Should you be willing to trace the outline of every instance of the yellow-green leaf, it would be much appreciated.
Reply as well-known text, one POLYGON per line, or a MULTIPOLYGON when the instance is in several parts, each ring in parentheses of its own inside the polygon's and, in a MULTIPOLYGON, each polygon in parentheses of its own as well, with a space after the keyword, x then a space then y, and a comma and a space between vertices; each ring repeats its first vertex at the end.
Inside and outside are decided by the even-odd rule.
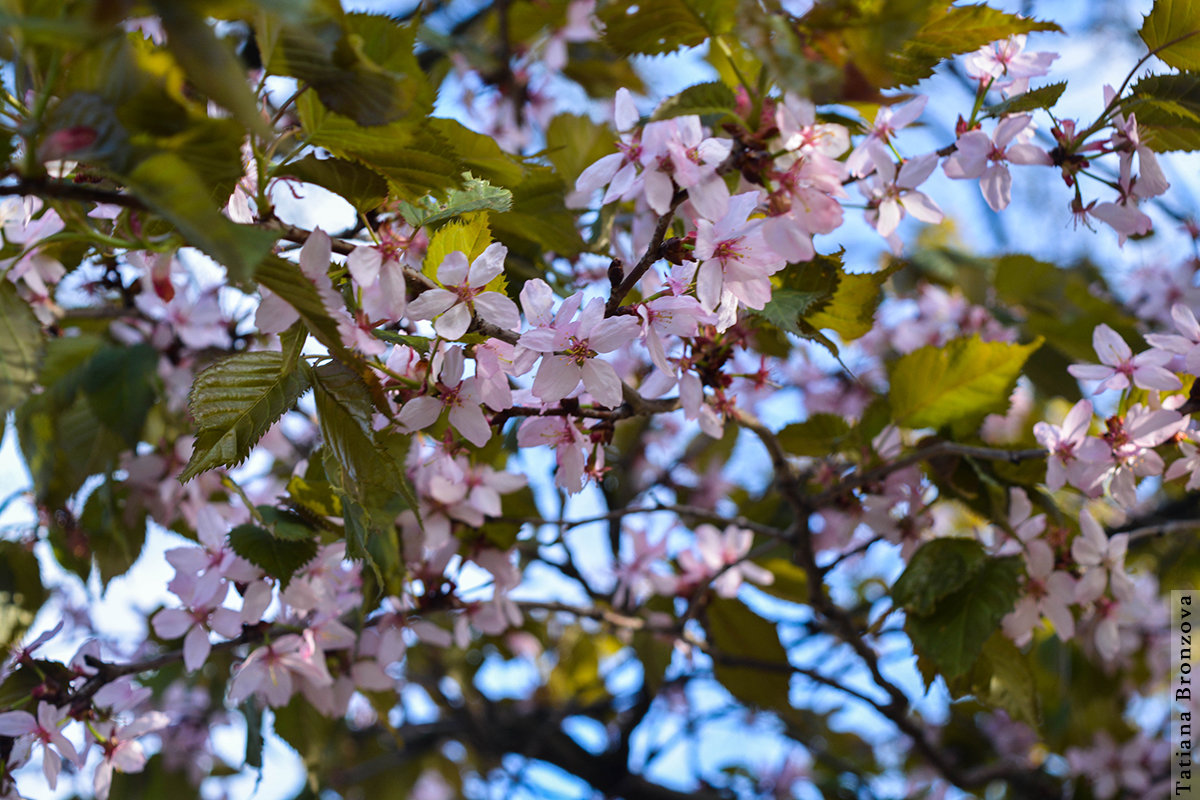
POLYGON ((1195 0, 1156 0, 1151 11, 1145 18, 1139 34, 1149 49, 1168 65, 1184 70, 1200 70, 1200 3, 1195 0))
POLYGON ((962 419, 982 415, 1006 407, 1011 389, 1026 360, 1042 343, 1041 338, 1027 345, 983 341, 977 336, 953 340, 943 346, 927 346, 901 357, 890 369, 890 399, 894 420, 907 428, 940 427, 962 419))

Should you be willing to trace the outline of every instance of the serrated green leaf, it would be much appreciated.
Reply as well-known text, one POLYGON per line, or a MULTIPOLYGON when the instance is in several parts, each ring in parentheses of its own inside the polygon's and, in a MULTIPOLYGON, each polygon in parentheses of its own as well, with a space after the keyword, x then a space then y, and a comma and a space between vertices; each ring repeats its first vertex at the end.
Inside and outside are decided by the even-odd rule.
POLYGON ((954 55, 970 52, 988 44, 1015 35, 1038 31, 1062 31, 1057 24, 1017 16, 982 5, 965 5, 946 8, 925 22, 899 50, 889 54, 889 65, 895 77, 895 85, 912 85, 931 75, 936 65, 954 55))
POLYGON ((746 659, 762 663, 764 667, 723 663, 719 655, 714 657, 714 676, 736 699, 751 705, 767 709, 788 705, 790 677, 787 654, 779 640, 777 626, 756 614, 737 599, 716 597, 711 600, 706 609, 705 622, 709 642, 717 653, 735 659, 746 659))
POLYGON ((807 292, 788 289, 777 289, 772 294, 771 300, 762 309, 751 312, 783 331, 799 335, 803 333, 799 322, 816 307, 830 299, 832 295, 820 290, 807 292))
POLYGON ((1027 345, 983 341, 977 336, 953 340, 943 346, 927 346, 901 357, 889 370, 889 396, 896 423, 909 428, 940 427, 956 421, 1006 408, 1010 392, 1026 360, 1042 343, 1041 339, 1027 345))
POLYGON ((651 55, 671 52, 682 46, 690 47, 700 44, 708 38, 728 30, 736 4, 723 0, 658 0, 652 4, 635 0, 617 0, 600 9, 598 16, 605 27, 603 39, 612 49, 622 55, 646 54, 651 55))
POLYGON ((138 163, 128 175, 128 188, 158 214, 175 226, 188 245, 196 247, 224 266, 232 282, 241 282, 249 278, 258 264, 268 255, 278 235, 255 227, 236 224, 221 214, 210 198, 210 193, 205 183, 180 155, 165 152, 151 155, 138 163))
POLYGON ((906 568, 892 588, 891 595, 894 603, 908 611, 917 614, 931 614, 940 600, 964 586, 988 558, 983 547, 975 540, 955 538, 942 538, 925 543, 915 551, 906 568))
POLYGON ((1151 52, 1170 66, 1183 70, 1200 70, 1200 3, 1195 0, 1155 0, 1152 10, 1145 18, 1139 34, 1151 52))
POLYGON ((314 536, 315 532, 305 519, 299 515, 289 511, 265 505, 257 505, 256 509, 261 520, 275 537, 282 540, 297 541, 310 539, 314 536))
POLYGON ((776 435, 780 444, 789 454, 814 457, 830 456, 840 451, 852 437, 854 431, 843 417, 835 414, 818 413, 812 415, 804 421, 786 426, 776 435))
POLYGON ((440 202, 429 195, 414 203, 401 200, 397 209, 407 222, 414 227, 428 226, 473 212, 486 211, 507 212, 512 206, 512 194, 509 190, 491 185, 488 181, 477 179, 469 172, 463 174, 463 189, 450 189, 446 195, 446 200, 440 202))
POLYGON ((86 532, 88 549, 97 569, 102 585, 106 587, 113 578, 126 574, 141 555, 145 539, 147 513, 145 507, 128 503, 128 486, 107 480, 90 494, 79 519, 80 528, 86 532))
POLYGON ((317 555, 318 544, 315 538, 307 540, 286 540, 275 537, 268 530, 252 524, 242 524, 232 529, 228 535, 229 544, 235 553, 263 570, 270 576, 280 581, 282 587, 286 588, 293 575, 317 555))
POLYGON ((613 133, 606 126, 600 125, 585 116, 570 114, 560 114, 550 121, 546 134, 546 156, 554 166, 556 172, 566 184, 573 187, 576 180, 586 167, 615 150, 613 133))
POLYGON ((1009 98, 999 103, 984 107, 981 111, 982 115, 988 117, 999 117, 1009 114, 1013 114, 1051 108, 1056 104, 1066 87, 1066 81, 1061 81, 1037 88, 1009 98))
POLYGON ((157 393, 159 351, 151 345, 144 343, 126 347, 111 347, 102 349, 89 360, 81 379, 81 386, 96 417, 100 422, 119 436, 131 447, 137 444, 148 412, 154 404, 157 393))
POLYGON ((373 210, 383 203, 387 196, 388 188, 386 180, 379 174, 356 162, 336 158, 320 159, 312 154, 304 158, 275 169, 275 174, 280 177, 290 177, 320 186, 340 196, 362 213, 373 210))
POLYGON ((1128 96, 1121 103, 1121 112, 1136 114, 1139 132, 1143 142, 1158 152, 1200 150, 1200 76, 1188 73, 1173 75, 1153 75, 1143 78, 1133 85, 1128 96))
POLYGON ((424 114, 429 92, 412 55, 415 37, 415 25, 403 26, 386 16, 363 14, 317 16, 299 24, 282 24, 275 33, 275 48, 269 61, 272 71, 294 77, 312 87, 325 107, 364 127, 383 126, 416 112, 424 114))
POLYGON ((285 372, 281 353, 271 350, 236 354, 214 364, 197 375, 189 397, 189 409, 199 428, 192 456, 178 480, 185 482, 205 471, 222 466, 233 466, 244 460, 257 442, 269 429, 299 398, 309 387, 307 367, 285 372))
POLYGON ((735 93, 724 83, 716 81, 693 85, 662 102, 653 114, 652 119, 658 120, 687 115, 716 115, 733 114, 737 101, 735 93))
POLYGON ((875 312, 881 302, 883 285, 901 266, 901 262, 894 262, 881 272, 869 273, 849 273, 841 272, 837 287, 829 301, 805 316, 805 320, 816 329, 833 329, 845 343, 864 335, 873 328, 875 312))
POLYGON ((44 339, 42 328, 29 305, 19 296, 13 282, 0 279, 0 416, 4 416, 27 397, 36 380, 40 355, 43 349, 44 339))
POLYGON ((967 672, 978 658, 984 644, 998 627, 1002 618, 1012 610, 1018 596, 1021 558, 1015 557, 989 558, 975 570, 967 584, 939 600, 931 613, 923 615, 910 612, 906 617, 905 627, 917 652, 932 663, 948 682, 967 672))
POLYGON ((341 340, 337 324, 329 314, 315 286, 301 271, 296 263, 275 255, 271 255, 264 259, 255 271, 254 277, 263 286, 269 289, 283 299, 297 311, 301 321, 315 338, 327 347, 331 353, 343 358, 353 358, 341 340))

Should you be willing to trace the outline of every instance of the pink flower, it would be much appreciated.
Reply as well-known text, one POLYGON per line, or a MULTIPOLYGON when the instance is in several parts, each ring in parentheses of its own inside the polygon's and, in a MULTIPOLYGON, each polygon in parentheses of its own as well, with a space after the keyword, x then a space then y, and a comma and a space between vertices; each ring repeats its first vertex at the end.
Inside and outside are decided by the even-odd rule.
POLYGON ((1025 646, 1032 638, 1032 631, 1042 617, 1047 618, 1053 623, 1057 636, 1064 641, 1074 636, 1074 618, 1069 608, 1074 598, 1076 586, 1074 578, 1070 574, 1054 569, 1055 560, 1053 552, 1045 540, 1035 539, 1026 543, 1026 573, 1023 596, 1019 599, 1014 609, 1002 621, 1004 633, 1019 646, 1025 646))
POLYGON ((918 95, 909 101, 895 106, 887 106, 880 108, 866 138, 858 145, 847 159, 846 166, 849 176, 862 178, 878 168, 880 162, 885 158, 890 162, 886 146, 899 130, 914 122, 922 113, 928 101, 928 96, 918 95))
POLYGON ((745 192, 730 199, 727 213, 715 223, 702 219, 697 222, 695 256, 699 262, 696 278, 696 295, 705 311, 714 311, 720 303, 724 312, 718 328, 725 329, 734 321, 737 300, 751 309, 762 309, 771 297, 770 276, 786 265, 786 261, 769 247, 763 235, 761 219, 749 219, 761 200, 757 192, 745 192))
POLYGON ((171 722, 165 713, 154 711, 140 717, 128 725, 118 726, 110 722, 96 724, 102 730, 107 730, 107 735, 99 740, 103 756, 94 774, 93 787, 97 800, 106 800, 110 791, 113 772, 134 773, 143 771, 147 760, 141 744, 136 740, 145 735, 166 728, 171 722))
POLYGON ((360 303, 363 311, 369 319, 375 322, 395 322, 404 316, 407 307, 406 288, 402 264, 379 247, 358 246, 347 256, 346 267, 360 291, 360 303))
POLYGON ((535 377, 531 391, 546 404, 558 402, 575 390, 581 382, 599 405, 612 408, 622 403, 622 383, 614 368, 609 364, 596 358, 600 353, 607 353, 636 338, 639 326, 636 318, 626 316, 604 317, 604 300, 594 297, 581 309, 577 318, 572 318, 582 299, 578 294, 563 302, 551 326, 539 327, 522 334, 518 345, 542 354, 542 362, 535 377))
POLYGON ((940 223, 943 218, 943 213, 933 200, 915 189, 927 179, 937 165, 938 157, 936 153, 930 153, 907 160, 901 166, 898 172, 889 154, 881 149, 876 156, 876 173, 858 184, 868 203, 866 219, 888 242, 893 252, 898 255, 902 245, 895 231, 906 212, 919 220, 929 223, 940 223))
POLYGON ((70 709, 66 707, 58 708, 43 700, 39 702, 36 716, 25 711, 13 711, 0 713, 0 735, 12 737, 30 736, 35 743, 40 743, 43 749, 43 772, 51 789, 56 788, 57 777, 61 767, 61 758, 65 758, 78 765, 81 761, 75 747, 61 732, 60 727, 67 718, 70 709))
POLYGON ((715 172, 733 148, 731 139, 705 138, 698 116, 683 116, 677 118, 650 123, 645 126, 641 137, 642 147, 639 159, 644 168, 642 178, 647 204, 660 216, 669 212, 676 185, 688 191, 688 198, 700 216, 709 219, 720 218, 726 211, 729 199, 729 192, 723 177, 715 172))
POLYGON ((1093 602, 1103 595, 1111 579, 1114 595, 1123 598, 1133 596, 1133 583, 1125 573, 1124 560, 1128 544, 1128 534, 1118 534, 1108 537, 1088 509, 1084 509, 1080 515, 1080 535, 1072 542, 1071 553, 1075 561, 1086 570, 1076 589, 1075 601, 1082 604, 1093 602))
POLYGON ((1007 97, 1028 91, 1029 78, 1048 74, 1052 62, 1058 58, 1058 54, 1049 52, 1023 53, 1026 37, 1022 33, 980 48, 964 60, 967 73, 982 84, 989 84, 994 88, 1000 89, 1007 97))
POLYGON ((638 305, 637 310, 642 322, 642 332, 653 363, 666 374, 676 374, 677 370, 667 359, 664 337, 672 335, 685 337, 696 336, 699 324, 708 324, 714 321, 712 315, 705 311, 694 297, 665 295, 638 305))
POLYGON ((1140 388, 1170 390, 1182 388, 1179 379, 1162 365, 1170 360, 1171 354, 1152 349, 1134 357, 1127 343, 1110 327, 1102 323, 1094 329, 1093 340, 1094 348, 1103 365, 1073 365, 1068 368, 1069 373, 1079 379, 1100 382, 1096 389, 1096 393, 1109 389, 1124 390, 1132 383, 1140 388))
POLYGON ((422 395, 409 400, 400 411, 396 421, 407 431, 421 430, 434 424, 444 410, 448 409, 448 422, 470 442, 480 448, 491 438, 491 429, 481 409, 477 377, 463 378, 464 359, 461 347, 448 347, 433 361, 440 362, 439 379, 435 384, 436 395, 422 395))
MULTIPOLYGON (((1114 114, 1112 118, 1114 132, 1110 140, 1110 147, 1119 154, 1119 185, 1137 198, 1148 198, 1164 194, 1170 185, 1157 161, 1156 154, 1141 142, 1135 115, 1131 113, 1127 118, 1121 114, 1114 114), (1136 177, 1132 175, 1132 163, 1134 155, 1138 157, 1139 173, 1136 177)), ((1110 105, 1116 98, 1116 92, 1107 84, 1104 88, 1105 103, 1110 105)))
POLYGON ((547 445, 555 449, 557 468, 555 476, 556 484, 574 494, 582 490, 583 478, 586 461, 586 453, 592 446, 573 420, 566 417, 555 416, 551 417, 530 417, 523 422, 518 430, 517 437, 518 444, 523 447, 547 445))
POLYGON ((199 588, 198 582, 192 582, 190 591, 182 590, 186 596, 181 596, 187 609, 165 608, 156 613, 151 621, 156 634, 164 639, 184 638, 183 650, 185 667, 189 671, 194 671, 203 665, 212 650, 208 631, 212 630, 227 638, 233 638, 239 635, 242 629, 242 615, 231 609, 220 607, 229 585, 225 583, 216 595, 196 599, 196 591, 207 593, 206 589, 199 588))
POLYGON ((1174 355, 1184 355, 1184 366, 1191 375, 1200 374, 1200 325, 1191 309, 1181 303, 1177 303, 1172 306, 1170 314, 1180 334, 1149 334, 1145 336, 1146 341, 1154 347, 1174 355))
POLYGON ((287 704, 296 688, 295 678, 305 679, 319 687, 332 685, 332 679, 325 666, 323 656, 317 659, 319 652, 311 638, 288 633, 254 650, 235 669, 235 673, 229 684, 229 700, 237 704, 252 694, 259 694, 273 707, 287 704))
POLYGON ((1188 442, 1180 442, 1179 446, 1184 456, 1171 463, 1164 476, 1164 480, 1173 480, 1189 473, 1189 479, 1185 489, 1190 492, 1200 487, 1200 449, 1188 442))
POLYGON ((1048 468, 1046 483, 1049 488, 1056 491, 1064 486, 1076 466, 1079 450, 1086 440, 1093 413, 1092 404, 1086 400, 1081 400, 1073 406, 1061 424, 1057 426, 1044 422, 1039 422, 1034 425, 1033 432, 1039 443, 1049 451, 1048 468))
POLYGON ((719 596, 728 598, 735 597, 743 579, 765 585, 771 584, 775 577, 770 571, 746 558, 753 543, 753 532, 730 524, 723 533, 711 524, 701 524, 695 530, 696 544, 699 558, 689 550, 679 554, 678 561, 684 573, 678 577, 676 592, 691 592, 698 586, 711 580, 711 585, 719 596))
POLYGON ((434 329, 440 337, 449 340, 459 340, 467 331, 475 314, 486 321, 508 330, 515 330, 519 325, 519 312, 512 300, 497 291, 485 291, 486 285, 503 272, 507 248, 499 243, 492 243, 468 266, 466 255, 460 251, 455 251, 446 256, 437 271, 438 280, 445 288, 428 289, 408 305, 408 314, 413 319, 434 319, 434 329))
POLYGON ((980 189, 988 205, 995 211, 1003 210, 1010 203, 1012 179, 1006 163, 1051 165, 1051 158, 1044 150, 1023 141, 1032 121, 1030 114, 1006 117, 997 126, 991 137, 979 130, 968 131, 958 138, 955 151, 942 166, 946 175, 953 179, 980 178, 980 189))
POLYGON ((576 181, 576 193, 583 196, 583 203, 595 190, 608 186, 601 204, 634 197, 641 187, 641 177, 639 173, 639 161, 642 156, 642 148, 638 137, 633 130, 640 118, 628 89, 622 88, 617 90, 614 103, 614 121, 616 129, 621 135, 617 145, 619 152, 604 156, 584 170, 576 181))

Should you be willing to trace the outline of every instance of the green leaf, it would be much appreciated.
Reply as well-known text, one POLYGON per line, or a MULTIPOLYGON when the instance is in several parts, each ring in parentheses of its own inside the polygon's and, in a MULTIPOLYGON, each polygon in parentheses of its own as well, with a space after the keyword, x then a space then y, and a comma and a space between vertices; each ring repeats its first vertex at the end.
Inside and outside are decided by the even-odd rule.
POLYGON ((1151 52, 1170 66, 1183 70, 1200 70, 1200 3, 1195 0, 1155 0, 1152 10, 1145 18, 1139 34, 1151 52))
POLYGON ((1174 75, 1150 75, 1133 84, 1128 97, 1121 101, 1122 113, 1136 113, 1141 140, 1156 151, 1200 151, 1200 76, 1186 73, 1174 75))
POLYGON ((7 652, 10 647, 19 643, 48 597, 40 578, 41 571, 37 559, 29 548, 15 541, 0 540, 0 647, 7 652))
POLYGON ((778 328, 797 335, 803 335, 804 331, 799 323, 816 308, 830 300, 833 295, 823 290, 801 291, 789 289, 777 289, 772 294, 771 300, 760 310, 751 312, 778 328))
POLYGON ((126 347, 110 347, 102 349, 89 361, 82 375, 81 386, 97 420, 121 437, 130 448, 137 444, 148 413, 155 402, 157 393, 159 351, 151 345, 143 343, 126 347))
POLYGON ((0 280, 0 417, 27 398, 36 380, 39 359, 44 341, 42 328, 29 305, 19 296, 13 283, 8 280, 0 280))
POLYGON ((342 197, 362 213, 373 210, 382 204, 387 197, 388 187, 382 176, 356 162, 335 158, 320 159, 312 154, 274 170, 277 176, 293 178, 320 186, 342 197))
POLYGON ((256 268, 254 277, 259 283, 281 297, 298 312, 300 319, 310 332, 335 355, 348 359, 353 357, 341 340, 337 325, 324 305, 322 299, 315 286, 301 271, 298 264, 276 255, 270 255, 256 268))
POLYGON ((160 19, 167 36, 167 46, 187 75, 189 82, 212 100, 226 109, 248 130, 265 137, 271 136, 271 130, 259 112, 257 101, 248 86, 246 70, 241 64, 229 44, 219 39, 205 17, 194 4, 177 0, 153 0, 152 4, 160 19))
POLYGON ((492 186, 488 181, 475 178, 470 172, 463 174, 463 189, 449 189, 445 202, 440 202, 429 196, 422 198, 416 204, 401 200, 398 206, 399 212, 410 225, 418 227, 431 225, 473 212, 490 210, 501 212, 508 211, 512 205, 512 192, 503 188, 492 186))
POLYGON ((731 26, 736 4, 727 0, 659 0, 650 3, 637 0, 617 0, 601 8, 597 15, 605 27, 603 39, 614 51, 622 55, 647 54, 651 55, 671 52, 682 46, 691 47, 702 43, 711 36, 726 32, 731 26))
POLYGON ((894 262, 881 272, 850 274, 840 270, 840 279, 831 299, 814 312, 806 315, 806 321, 816 329, 833 329, 845 343, 867 334, 874 325, 874 315, 882 299, 882 287, 889 277, 901 268, 901 262, 894 262))
POLYGON ((772 583, 754 587, 761 591, 786 601, 801 604, 808 604, 811 599, 807 573, 790 559, 778 557, 755 559, 755 562, 773 574, 774 578, 772 583))
POLYGON ((165 152, 152 155, 139 162, 128 176, 128 187, 156 213, 175 226, 187 244, 196 247, 225 267, 232 281, 241 282, 249 278, 258 264, 267 256, 277 238, 277 234, 250 226, 238 225, 221 214, 210 198, 208 187, 180 155, 165 152))
POLYGON ((264 711, 262 706, 256 702, 250 701, 245 701, 238 707, 246 721, 247 734, 244 761, 246 766, 261 770, 263 763, 264 738, 263 733, 264 711))
POLYGON ((692 85, 678 94, 662 102, 653 114, 652 119, 658 120, 687 115, 715 115, 734 114, 737 98, 734 92, 724 83, 716 81, 692 85))
POLYGON ((312 87, 325 107, 363 126, 382 126, 414 113, 424 114, 429 91, 412 56, 416 25, 402 26, 382 15, 350 14, 340 18, 331 15, 312 18, 301 24, 284 24, 278 28, 275 48, 269 60, 271 71, 292 76, 312 87))
POLYGON ((981 111, 983 116, 996 118, 1009 114, 1013 114, 1051 108, 1056 104, 1066 87, 1066 80, 1037 88, 1009 98, 1001 102, 984 107, 981 111))
POLYGON ((942 347, 926 346, 904 356, 892 365, 889 374, 890 388, 889 393, 894 419, 900 425, 911 428, 938 427, 957 421, 1006 408, 1010 392, 1026 360, 1042 343, 1041 339, 1027 345, 983 341, 977 336, 953 340, 942 347))
POLYGON ((777 626, 756 614, 738 600, 716 597, 707 606, 705 620, 709 643, 716 652, 713 656, 715 678, 739 701, 762 708, 788 706, 790 667, 786 652, 779 640, 777 626), (744 660, 755 663, 735 663, 744 660))
POLYGON ((199 428, 192 456, 178 480, 185 482, 205 471, 222 466, 233 466, 244 460, 257 442, 284 413, 293 406, 310 385, 306 368, 284 372, 282 354, 274 351, 257 351, 233 355, 207 368, 196 377, 189 398, 189 409, 199 428))
POLYGON ((958 697, 970 695, 986 705, 1005 710, 1012 718, 1036 727, 1039 715, 1035 679, 1029 657, 1024 654, 1001 632, 997 630, 984 644, 980 654, 968 673, 948 684, 952 694, 958 697))
POLYGON ((303 517, 290 511, 266 505, 257 505, 256 509, 261 520, 267 526, 274 537, 281 540, 298 541, 310 539, 314 536, 315 531, 303 517))
POLYGON ((975 570, 966 584, 939 600, 930 614, 907 613, 905 627, 919 655, 929 660, 948 681, 966 673, 978 658, 984 644, 1000 624, 1001 619, 1012 610, 1019 592, 1019 577, 1022 570, 1020 557, 989 558, 975 570))
POLYGON ((584 245, 576 227, 576 216, 565 207, 566 188, 560 177, 547 168, 530 168, 525 179, 513 188, 513 208, 509 212, 492 215, 491 221, 497 237, 514 251, 522 253, 531 260, 546 260, 548 251, 560 256, 571 257, 583 251, 584 245))
POLYGON ((780 445, 792 455, 816 457, 826 457, 835 454, 844 448, 853 438, 853 430, 844 417, 834 414, 819 413, 812 415, 804 421, 786 426, 776 435, 780 445))
POLYGON ((126 573, 141 555, 145 539, 147 513, 145 507, 128 501, 129 487, 109 479, 90 494, 79 519, 80 529, 86 532, 88 550, 97 567, 102 585, 107 586, 112 579, 126 573))
POLYGON ((908 565, 892 588, 891 595, 895 604, 910 612, 918 614, 930 614, 939 601, 964 586, 988 559, 983 547, 975 540, 956 538, 944 538, 934 540, 921 545, 910 559, 908 565))
POLYGON ((232 529, 228 535, 228 540, 235 553, 262 569, 270 576, 279 580, 285 589, 294 574, 317 555, 318 544, 315 538, 307 540, 286 540, 277 538, 264 528, 250 524, 242 524, 232 529))
POLYGON ((895 76, 895 85, 912 85, 932 75, 936 65, 954 55, 973 51, 990 43, 1015 35, 1038 31, 1062 31, 1057 24, 1022 17, 997 10, 984 5, 950 6, 926 21, 898 52, 891 53, 890 65, 895 76))
POLYGON ((585 116, 570 114, 560 114, 551 120, 546 132, 546 156, 554 166, 556 172, 567 185, 572 186, 584 169, 604 156, 615 151, 613 132, 606 126, 600 125, 585 116))

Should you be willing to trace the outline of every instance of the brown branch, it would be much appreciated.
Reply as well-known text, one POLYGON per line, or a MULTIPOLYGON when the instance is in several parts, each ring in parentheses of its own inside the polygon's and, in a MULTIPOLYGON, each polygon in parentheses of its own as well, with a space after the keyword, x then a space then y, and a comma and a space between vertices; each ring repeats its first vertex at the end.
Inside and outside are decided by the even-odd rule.
POLYGON ((82 202, 106 203, 143 211, 146 207, 138 197, 113 190, 105 189, 92 185, 48 178, 20 178, 14 183, 0 185, 0 196, 9 195, 32 196, 82 202))
POLYGON ((615 286, 606 304, 605 315, 610 316, 617 314, 622 301, 636 285, 653 264, 661 258, 661 248, 667 231, 674 218, 675 210, 687 196, 686 191, 678 190, 673 197, 668 211, 659 218, 646 251, 640 260, 619 284, 615 286))

